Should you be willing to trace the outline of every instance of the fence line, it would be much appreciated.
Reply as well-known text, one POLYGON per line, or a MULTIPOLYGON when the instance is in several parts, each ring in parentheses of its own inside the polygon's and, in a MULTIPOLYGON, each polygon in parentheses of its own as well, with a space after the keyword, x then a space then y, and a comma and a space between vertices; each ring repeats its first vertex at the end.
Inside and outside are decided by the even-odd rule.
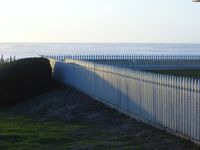
POLYGON ((146 70, 163 69, 167 70, 168 69, 200 69, 200 55, 49 55, 51 56, 45 55, 44 57, 57 59, 58 60, 72 59, 79 60, 85 60, 95 62, 101 64, 105 64, 114 65, 120 67, 131 68, 137 70, 146 70))
POLYGON ((107 65, 104 65, 92 62, 72 59, 67 59, 64 61, 59 61, 52 59, 50 59, 55 79, 65 84, 71 85, 104 103, 118 110, 136 118, 138 118, 149 124, 165 129, 179 135, 186 137, 191 140, 200 142, 200 80, 191 78, 171 76, 172 75, 163 75, 139 71, 107 65))
POLYGON ((41 56, 55 59, 62 60, 69 59, 86 60, 152 60, 156 61, 163 60, 200 60, 200 55, 175 55, 167 54, 163 55, 155 54, 151 55, 145 54, 134 54, 136 55, 131 54, 129 55, 41 55, 41 56))

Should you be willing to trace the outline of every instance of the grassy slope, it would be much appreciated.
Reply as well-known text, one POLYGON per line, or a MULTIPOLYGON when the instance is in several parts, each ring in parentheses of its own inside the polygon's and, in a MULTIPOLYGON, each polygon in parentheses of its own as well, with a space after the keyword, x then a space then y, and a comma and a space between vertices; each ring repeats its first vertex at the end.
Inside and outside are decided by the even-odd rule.
POLYGON ((62 147, 67 147, 67 145, 64 145, 66 141, 67 143, 73 141, 73 139, 67 137, 65 134, 78 128, 80 128, 78 126, 74 125, 62 126, 64 125, 53 122, 39 123, 27 118, 21 117, 10 116, 2 114, 0 116, 0 129, 1 127, 0 136, 0 149, 18 150, 39 149, 51 149, 57 147, 57 146, 62 147))
POLYGON ((196 78, 200 78, 200 70, 149 70, 148 72, 160 73, 161 74, 166 74, 178 76, 192 77, 196 78))
POLYGON ((2 113, 0 115, 0 149, 2 150, 6 149, 13 150, 36 150, 34 149, 41 150, 57 150, 55 149, 63 150, 77 148, 83 148, 89 145, 93 148, 98 150, 105 149, 118 149, 117 147, 122 143, 127 145, 127 147, 123 147, 123 149, 130 149, 131 143, 136 144, 135 148, 139 150, 141 144, 137 139, 129 137, 124 136, 118 139, 116 135, 109 131, 97 128, 94 126, 80 123, 68 124, 62 122, 54 121, 43 122, 35 121, 29 118, 9 115, 2 113), (109 138, 113 140, 106 140, 109 138), (113 139, 114 136, 117 139, 113 139))
POLYGON ((165 132, 151 127, 131 119, 130 118, 115 111, 101 104, 87 96, 77 91, 70 88, 62 88, 41 96, 30 101, 25 102, 13 108, 0 111, 0 150, 64 150, 73 149, 118 150, 146 149, 157 150, 163 149, 194 150, 200 148, 195 145, 187 141, 168 134, 165 132))

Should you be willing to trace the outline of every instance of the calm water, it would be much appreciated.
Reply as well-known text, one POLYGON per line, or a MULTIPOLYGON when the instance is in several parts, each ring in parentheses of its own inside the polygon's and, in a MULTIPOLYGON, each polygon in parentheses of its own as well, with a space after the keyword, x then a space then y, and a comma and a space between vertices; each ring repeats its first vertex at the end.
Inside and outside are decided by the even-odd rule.
POLYGON ((55 43, 4 43, 0 43, 0 54, 2 54, 6 56, 16 56, 17 58, 37 56, 43 54, 200 54, 200 44, 83 44, 55 43))

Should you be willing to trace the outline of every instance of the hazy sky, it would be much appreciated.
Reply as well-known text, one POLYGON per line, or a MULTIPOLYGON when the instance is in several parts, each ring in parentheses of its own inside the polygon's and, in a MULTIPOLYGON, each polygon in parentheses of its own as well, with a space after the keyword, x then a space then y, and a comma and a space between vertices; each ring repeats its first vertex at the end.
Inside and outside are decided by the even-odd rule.
POLYGON ((128 43, 132 42, 136 43, 140 42, 141 43, 152 42, 156 43, 160 42, 177 43, 183 43, 196 42, 200 43, 200 3, 192 3, 192 0, 0 0, 0 42, 124 42, 128 43))

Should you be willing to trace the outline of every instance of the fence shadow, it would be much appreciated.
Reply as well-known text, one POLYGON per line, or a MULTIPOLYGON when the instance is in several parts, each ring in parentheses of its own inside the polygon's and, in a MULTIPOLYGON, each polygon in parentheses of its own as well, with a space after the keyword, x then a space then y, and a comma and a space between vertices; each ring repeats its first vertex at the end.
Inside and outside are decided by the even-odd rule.
POLYGON ((153 119, 155 122, 155 115, 151 114, 156 112, 151 112, 144 108, 142 104, 144 102, 142 98, 142 94, 146 92, 146 91, 141 92, 141 91, 140 87, 131 87, 135 89, 138 88, 139 93, 137 93, 138 97, 137 99, 132 96, 132 92, 129 78, 120 76, 119 74, 115 74, 110 72, 105 72, 96 70, 94 67, 87 67, 76 64, 70 63, 67 64, 59 61, 55 63, 54 70, 54 75, 55 79, 64 84, 69 85, 70 85, 87 94, 112 107, 128 115, 140 118, 140 119, 148 121, 150 123, 153 119))
POLYGON ((182 77, 175 77, 168 75, 157 75, 157 74, 131 70, 117 67, 114 66, 102 65, 92 62, 69 59, 65 61, 67 62, 52 60, 51 66, 52 64, 54 78, 63 84, 70 85, 104 103, 128 115, 141 120, 147 123, 179 135, 198 142, 200 141, 200 104, 199 100, 200 96, 200 80, 182 77))

